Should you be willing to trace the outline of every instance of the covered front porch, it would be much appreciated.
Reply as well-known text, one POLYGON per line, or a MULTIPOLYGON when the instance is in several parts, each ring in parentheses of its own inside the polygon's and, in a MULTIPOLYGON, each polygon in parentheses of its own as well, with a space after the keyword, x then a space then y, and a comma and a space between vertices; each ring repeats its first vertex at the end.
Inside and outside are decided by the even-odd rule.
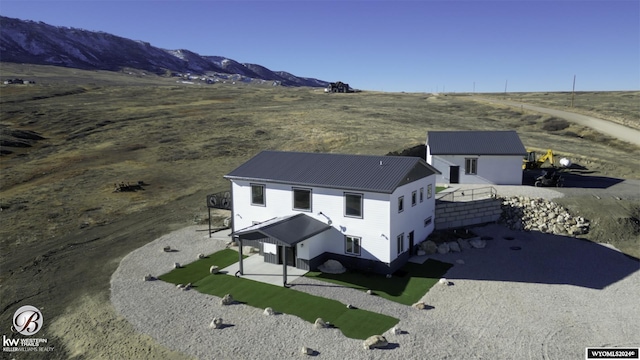
MULTIPOLYGON (((266 244, 271 244, 270 248, 276 248, 276 253, 265 253, 263 262, 272 266, 275 264, 281 264, 282 272, 282 282, 283 286, 287 287, 287 276, 289 268, 302 271, 306 274, 307 269, 299 269, 298 263, 297 244, 302 242, 332 228, 331 226, 304 214, 295 214, 271 219, 261 223, 236 231, 232 235, 239 247, 239 255, 238 270, 233 273, 237 276, 243 276, 246 274, 244 266, 246 259, 243 259, 242 250, 244 243, 261 243, 264 248, 266 244)), ((302 259, 308 261, 309 259, 302 259)))
MULTIPOLYGON (((265 262, 262 256, 255 254, 243 259, 243 272, 242 277, 248 279, 265 283, 278 286, 283 286, 283 269, 282 265, 265 262)), ((300 269, 290 266, 286 266, 286 281, 291 282, 307 273, 307 270, 300 269)), ((240 263, 237 262, 221 270, 221 272, 232 276, 238 272, 240 268, 240 263)))

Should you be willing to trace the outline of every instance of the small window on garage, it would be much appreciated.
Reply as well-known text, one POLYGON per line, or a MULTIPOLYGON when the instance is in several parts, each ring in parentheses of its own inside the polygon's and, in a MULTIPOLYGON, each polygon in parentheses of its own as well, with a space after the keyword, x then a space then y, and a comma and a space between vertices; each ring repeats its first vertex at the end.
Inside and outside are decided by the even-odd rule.
POLYGON ((466 158, 465 161, 465 174, 470 175, 476 175, 477 173, 477 158, 466 158))

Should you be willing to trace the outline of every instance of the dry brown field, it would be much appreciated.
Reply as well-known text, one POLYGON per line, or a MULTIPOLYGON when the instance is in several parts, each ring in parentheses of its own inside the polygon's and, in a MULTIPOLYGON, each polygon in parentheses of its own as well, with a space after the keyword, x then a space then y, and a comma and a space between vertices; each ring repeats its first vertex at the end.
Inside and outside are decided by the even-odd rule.
MULTIPOLYGON (((37 82, 29 85, 0 85, 0 124, 3 155, 0 159, 0 304, 2 308, 0 324, 8 324, 17 304, 28 302, 47 305, 42 311, 58 326, 45 329, 42 335, 58 346, 52 357, 65 358, 76 355, 88 358, 121 356, 120 347, 130 347, 129 357, 181 357, 137 334, 126 321, 116 315, 109 303, 109 279, 121 259, 132 250, 174 229, 207 222, 206 194, 228 189, 229 183, 221 177, 263 149, 371 154, 386 154, 424 143, 428 130, 517 130, 527 148, 543 150, 548 148, 580 165, 586 175, 614 179, 640 179, 639 148, 556 118, 502 106, 477 103, 470 94, 445 94, 365 92, 346 94, 325 94, 322 89, 254 86, 239 84, 193 85, 179 84, 173 79, 129 71, 114 73, 28 65, 0 64, 1 79, 20 78, 37 82), (114 192, 114 184, 144 182, 143 190, 132 192, 114 192), (122 334, 101 334, 100 320, 122 328, 122 334), (24 139, 24 131, 41 136, 40 140, 24 139), (90 323, 81 324, 88 312, 95 312, 90 323), (23 147, 7 146, 12 140, 28 144, 23 147), (79 331, 86 333, 82 340, 74 340, 79 331)), ((639 257, 638 243, 640 208, 638 197, 597 199, 587 189, 561 201, 575 212, 591 218, 596 227, 585 239, 609 242, 631 255, 639 257)), ((576 98, 582 112, 638 127, 637 92, 579 94, 576 98), (588 108, 582 105, 588 97, 591 104, 588 108)), ((566 107, 564 94, 519 94, 517 99, 542 105, 566 107)), ((220 224, 223 214, 215 215, 215 223, 220 224)))

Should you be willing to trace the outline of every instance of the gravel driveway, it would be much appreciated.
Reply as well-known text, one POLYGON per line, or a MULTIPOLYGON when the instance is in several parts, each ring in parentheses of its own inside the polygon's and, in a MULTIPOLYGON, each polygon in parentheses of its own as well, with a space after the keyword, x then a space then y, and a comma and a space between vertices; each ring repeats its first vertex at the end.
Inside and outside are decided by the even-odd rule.
POLYGON ((514 232, 497 224, 473 229, 477 234, 492 237, 485 248, 434 256, 437 259, 455 264, 446 275, 452 285, 436 285, 421 298, 433 309, 418 310, 357 291, 305 278, 293 281, 293 289, 353 304, 357 307, 400 318, 401 334, 384 333, 391 344, 386 349, 364 350, 361 341, 344 337, 337 329, 313 329, 312 324, 290 315, 264 316, 261 310, 244 305, 221 306, 218 298, 193 291, 182 291, 163 281, 141 281, 146 273, 158 275, 170 270, 174 262, 189 263, 201 252, 210 253, 222 248, 227 239, 210 239, 193 226, 170 233, 134 251, 124 258, 111 280, 111 299, 114 306, 139 332, 149 335, 159 343, 182 353, 204 359, 296 359, 302 346, 312 348, 319 357, 330 359, 488 358, 493 359, 583 359, 586 346, 640 346, 640 309, 637 305, 637 295, 640 291, 640 275, 638 261, 607 247, 579 239, 535 233, 514 232), (226 328, 214 330, 207 327, 214 317, 223 317, 226 328), (163 254, 161 248, 168 244, 180 251, 163 254))
POLYGON ((475 98, 484 102, 506 105, 528 110, 534 111, 554 116, 568 120, 581 125, 589 127, 604 134, 617 138, 640 147, 640 131, 618 124, 605 120, 589 116, 566 111, 553 109, 522 103, 504 100, 480 98, 475 98))

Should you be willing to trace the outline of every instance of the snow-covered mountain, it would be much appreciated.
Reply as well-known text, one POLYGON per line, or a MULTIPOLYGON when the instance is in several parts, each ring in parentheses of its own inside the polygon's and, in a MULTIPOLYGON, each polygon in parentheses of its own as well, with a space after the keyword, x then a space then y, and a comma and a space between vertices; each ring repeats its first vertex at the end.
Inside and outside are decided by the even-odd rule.
POLYGON ((264 80, 273 81, 285 86, 299 86, 326 87, 328 82, 316 79, 295 76, 285 72, 275 72, 257 64, 243 64, 231 59, 219 56, 203 56, 185 49, 168 50, 155 47, 146 42, 136 41, 106 33, 65 27, 59 27, 40 22, 23 20, 0 16, 0 62, 26 63, 44 65, 52 65, 93 70, 106 70, 117 71, 123 68, 133 68, 147 71, 162 75, 174 73, 202 75, 208 75, 213 73, 235 75, 234 79, 249 80, 264 80))

